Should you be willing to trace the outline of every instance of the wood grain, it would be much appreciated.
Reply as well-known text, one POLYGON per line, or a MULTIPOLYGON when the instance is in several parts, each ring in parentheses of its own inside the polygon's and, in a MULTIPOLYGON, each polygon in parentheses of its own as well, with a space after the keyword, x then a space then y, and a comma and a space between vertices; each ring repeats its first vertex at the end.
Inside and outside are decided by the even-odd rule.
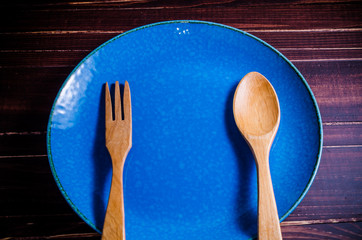
POLYGON ((123 191, 123 170, 125 161, 132 144, 132 116, 131 95, 129 85, 127 81, 125 83, 123 97, 121 102, 119 82, 117 80, 115 84, 114 104, 114 109, 112 112, 112 102, 108 84, 106 82, 105 93, 105 143, 112 160, 112 179, 107 208, 102 233, 102 240, 112 240, 117 239, 122 240, 126 240, 125 227, 125 217, 123 191))
POLYGON ((346 121, 351 122, 362 121, 361 111, 357 111, 362 108, 362 97, 361 93, 362 89, 362 74, 360 70, 362 66, 362 61, 333 61, 307 62, 296 62, 294 63, 301 72, 310 86, 317 100, 322 116, 322 120, 326 122, 341 121, 346 121))
POLYGON ((1 40, 0 59, 0 200, 0 239, 100 239, 100 235, 83 222, 70 208, 59 191, 51 174, 46 153, 46 128, 50 110, 55 97, 63 82, 78 62, 98 46, 109 39, 130 29, 154 22, 177 19, 196 19, 221 23, 247 31, 272 45, 293 62, 307 80, 317 100, 322 114, 324 133, 324 147, 319 171, 309 192, 297 208, 282 224, 283 238, 288 239, 361 239, 362 227, 361 188, 362 130, 362 42, 362 3, 357 0, 278 0, 244 1, 222 0, 213 1, 207 0, 177 1, 144 0, 78 1, 15 0, 0 2, 0 36, 1 40))
MULTIPOLYGON (((58 190, 49 169, 47 157, 40 157, 4 158, 0 160, 0 181, 2 185, 0 195, 5 197, 0 199, 1 210, 0 215, 0 225, 5 226, 8 231, 0 235, 4 236, 21 237, 24 232, 32 236, 36 236, 41 233, 44 237, 48 235, 69 234, 94 233, 70 208, 58 190)), ((349 148, 337 147, 335 148, 324 148, 321 163, 317 176, 310 190, 299 206, 295 210, 282 224, 283 237, 291 239, 294 233, 306 234, 306 230, 317 239, 319 231, 327 231, 335 223, 344 223, 362 221, 362 193, 358 189, 362 189, 362 183, 359 179, 362 168, 360 163, 362 147, 353 147, 349 148), (290 235, 285 235, 286 230, 290 235)), ((338 232, 341 240, 345 236, 350 236, 348 232, 343 233, 343 229, 337 229, 332 230, 338 232)), ((351 232, 358 233, 358 228, 351 232)), ((54 239, 61 239, 60 235, 54 239)), ((308 235, 304 235, 306 240, 308 235)), ((349 226, 348 224, 342 226, 349 226)))
MULTIPOLYGON (((0 82, 0 115, 3 116, 0 120, 0 132, 45 131, 51 107, 59 89, 69 73, 73 70, 73 66, 69 67, 52 67, 0 69, 0 76, 2 80, 0 82), (19 97, 19 92, 23 88, 28 90, 19 97)), ((300 70, 309 84, 317 100, 322 115, 323 121, 328 122, 338 121, 339 122, 362 122, 362 111, 356 111, 362 107, 362 74, 360 70, 362 67, 362 61, 324 61, 318 62, 306 61, 304 62, 295 62, 296 67, 300 70)))
POLYGON ((268 80, 261 74, 257 72, 251 72, 243 77, 235 90, 233 102, 233 113, 236 124, 240 132, 249 145, 253 153, 256 165, 257 171, 258 201, 258 239, 266 239, 275 240, 282 239, 279 220, 270 171, 269 162, 269 152, 275 136, 279 127, 280 119, 280 109, 278 97, 273 87, 268 80))
POLYGON ((218 4, 193 4, 190 6, 186 6, 178 1, 176 5, 158 7, 150 5, 141 9, 130 5, 130 7, 120 4, 114 7, 91 6, 88 8, 81 8, 73 6, 56 5, 44 8, 33 5, 21 7, 5 7, 4 10, 8 13, 0 15, 1 29, 5 32, 57 30, 119 30, 125 27, 132 28, 151 23, 176 19, 196 20, 211 20, 215 22, 227 24, 234 27, 245 29, 301 29, 352 28, 356 27, 356 23, 361 22, 361 4, 358 2, 350 2, 342 4, 337 4, 326 2, 314 3, 302 2, 298 4, 251 4, 245 5, 235 1, 229 2, 229 1, 218 4), (58 20, 66 18, 66 22, 58 20), (269 9, 274 6, 273 11, 269 9))
MULTIPOLYGON (((42 125, 43 131, 10 132, 0 133, 0 158, 8 158, 22 156, 34 157, 39 156, 44 156, 47 154, 46 149, 46 129, 42 125)), ((324 138, 324 148, 329 149, 339 147, 361 147, 362 143, 362 133, 361 122, 327 122, 323 124, 324 138)))
MULTIPOLYGON (((335 240, 342 239, 350 240, 357 239, 361 239, 361 235, 362 223, 334 223, 332 224, 316 224, 310 225, 292 226, 288 226, 282 227, 283 239, 304 239, 308 240, 331 239, 335 240)), ((90 239, 99 240, 100 238, 100 234, 92 232, 91 230, 88 231, 84 229, 83 231, 81 230, 75 231, 75 233, 53 233, 45 231, 44 234, 41 235, 41 239, 56 239, 54 240, 73 239, 86 240, 90 239)), ((23 237, 24 235, 15 234, 12 237, 2 238, 2 240, 18 239, 25 240, 30 240, 37 239, 38 234, 36 232, 34 235, 28 234, 29 237, 23 237)), ((51 222, 49 218, 47 223, 43 225, 41 224, 38 225, 40 231, 44 231, 43 229, 53 229, 53 225, 57 224, 51 222)), ((73 225, 67 222, 63 222, 66 226, 68 223, 71 230, 72 226, 76 226, 80 227, 78 223, 72 223, 73 225)), ((23 231, 22 227, 15 229, 18 231, 11 231, 17 233, 23 231)))
MULTIPOLYGON (((0 50, 0 63, 1 69, 12 68, 36 68, 43 67, 47 68, 54 67, 74 67, 94 49, 114 36, 112 35, 108 38, 95 39, 94 43, 82 44, 82 40, 71 46, 75 48, 79 43, 78 49, 69 49, 67 50, 61 49, 43 49, 47 47, 47 43, 43 44, 42 48, 37 48, 36 44, 32 45, 33 49, 21 49, 22 46, 18 45, 18 48, 11 50, 0 50)), ((313 44, 307 39, 300 39, 299 42, 302 46, 298 47, 285 47, 286 45, 290 45, 289 39, 269 38, 268 43, 275 47, 280 46, 278 50, 290 60, 293 62, 307 61, 314 62, 339 61, 362 61, 362 48, 358 47, 349 47, 348 43, 341 47, 330 47, 337 43, 329 43, 322 40, 317 44, 313 44)), ((72 43, 60 40, 61 42, 56 46, 58 48, 63 45, 65 48, 72 43)), ((57 35, 50 37, 49 41, 53 40, 57 41, 57 35)), ((16 43, 21 39, 14 39, 8 42, 16 43)), ((360 39, 362 36, 362 30, 361 33, 355 35, 360 39)), ((347 39, 341 38, 340 41, 343 42, 347 39)), ((265 38, 260 39, 265 40, 265 38)))
POLYGON ((360 146, 362 143, 362 122, 327 122, 323 124, 324 139, 324 143, 323 143, 326 148, 331 148, 337 146, 342 146, 346 147, 351 146, 360 146))
MULTIPOLYGON (((108 40, 131 29, 131 26, 121 27, 120 25, 118 29, 112 30, 68 30, 13 32, 0 32, 2 40, 2 46, 1 51, 13 51, 15 54, 17 50, 37 50, 37 54, 41 50, 49 51, 54 50, 62 50, 61 54, 67 54, 67 52, 84 50, 89 52, 108 40)), ((303 54, 303 49, 316 50, 325 50, 331 48, 335 50, 348 50, 349 48, 361 50, 361 46, 360 41, 362 33, 362 26, 350 29, 346 28, 340 29, 332 29, 327 31, 308 29, 276 29, 262 30, 239 28, 246 31, 267 42, 276 48, 281 50, 285 48, 295 50, 299 49, 303 54)), ((65 57, 59 56, 60 60, 65 57)), ((343 57, 349 57, 347 54, 343 57)), ((324 54, 328 56, 326 51, 324 54)))
POLYGON ((308 193, 301 203, 287 219, 290 221, 319 220, 338 219, 348 219, 352 221, 356 218, 360 222, 362 215, 362 192, 359 190, 362 189, 362 182, 359 175, 362 171, 361 159, 362 159, 362 147, 334 147, 330 148, 326 147, 323 150, 320 166, 315 180, 308 193))
POLYGON ((294 226, 282 227, 283 235, 283 239, 291 239, 295 240, 299 239, 314 240, 326 239, 331 240, 337 240, 341 239, 345 240, 362 239, 362 223, 360 222, 358 223, 350 223, 328 224, 316 224, 308 225, 294 226))

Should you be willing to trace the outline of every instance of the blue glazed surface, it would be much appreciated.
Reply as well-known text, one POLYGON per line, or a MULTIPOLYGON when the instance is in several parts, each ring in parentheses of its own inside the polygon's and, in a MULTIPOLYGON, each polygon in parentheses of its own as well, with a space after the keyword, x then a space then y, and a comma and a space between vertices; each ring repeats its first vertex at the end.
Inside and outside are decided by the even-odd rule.
POLYGON ((272 178, 279 215, 282 221, 298 205, 310 187, 319 165, 322 143, 322 128, 320 114, 311 90, 301 75, 291 63, 277 51, 266 43, 245 32, 219 24, 196 21, 174 21, 153 24, 129 31, 107 42, 95 50, 80 63, 69 76, 62 87, 53 105, 48 126, 48 153, 51 168, 61 192, 75 211, 99 233, 102 229, 111 181, 111 161, 104 144, 104 82, 128 81, 131 89, 133 122, 133 146, 127 158, 124 170, 124 190, 127 239, 135 240, 152 239, 196 239, 247 239, 255 236, 257 229, 257 189, 255 164, 251 152, 239 132, 234 121, 232 107, 233 94, 240 79, 249 72, 256 71, 267 77, 278 94, 281 111, 280 127, 271 150, 270 161, 272 178))

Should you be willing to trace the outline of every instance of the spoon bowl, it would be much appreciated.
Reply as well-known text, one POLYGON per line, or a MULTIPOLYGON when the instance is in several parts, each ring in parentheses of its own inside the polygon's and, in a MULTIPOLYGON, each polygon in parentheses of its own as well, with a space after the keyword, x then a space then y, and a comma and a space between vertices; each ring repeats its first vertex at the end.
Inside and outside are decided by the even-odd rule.
POLYGON ((237 110, 236 112, 234 107, 234 113, 239 129, 243 130, 243 134, 258 136, 264 135, 272 131, 278 125, 280 120, 278 99, 272 86, 265 77, 258 73, 251 73, 245 76, 238 86, 234 100, 234 106, 237 110))
POLYGON ((234 94, 233 109, 235 121, 240 131, 252 150, 256 162, 258 178, 258 239, 282 239, 277 208, 274 195, 269 166, 269 154, 271 146, 279 126, 280 120, 280 110, 278 98, 274 89, 268 80, 262 74, 255 72, 248 73, 240 82, 234 94))

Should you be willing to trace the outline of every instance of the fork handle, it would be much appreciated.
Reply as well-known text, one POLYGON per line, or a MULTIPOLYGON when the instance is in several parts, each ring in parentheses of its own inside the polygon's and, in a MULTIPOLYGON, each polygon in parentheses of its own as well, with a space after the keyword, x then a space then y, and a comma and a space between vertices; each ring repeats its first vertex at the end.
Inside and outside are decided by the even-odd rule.
POLYGON ((107 209, 104 223, 102 236, 102 240, 125 240, 125 223, 124 211, 123 188, 123 163, 122 166, 113 166, 112 180, 107 209))

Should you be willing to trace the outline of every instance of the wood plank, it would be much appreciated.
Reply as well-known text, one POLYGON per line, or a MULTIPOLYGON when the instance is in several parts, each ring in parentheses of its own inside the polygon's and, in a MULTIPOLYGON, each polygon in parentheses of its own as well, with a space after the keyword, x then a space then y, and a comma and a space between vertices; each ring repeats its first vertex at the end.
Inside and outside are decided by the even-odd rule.
MULTIPOLYGON (((78 30, 73 31, 65 30, 54 30, 35 32, 30 32, 0 33, 2 40, 2 51, 7 50, 61 50, 65 51, 74 50, 85 50, 89 52, 108 40, 128 30, 132 29, 132 27, 119 28, 118 29, 109 31, 105 30, 78 30)), ((321 51, 332 47, 332 50, 338 48, 361 48, 362 44, 360 40, 362 36, 362 28, 353 28, 355 29, 315 30, 279 30, 275 29, 263 30, 248 29, 249 33, 267 42, 277 49, 288 48, 305 48, 309 49, 322 48, 321 51)), ((240 30, 247 30, 242 28, 240 30)))
POLYGON ((24 237, 10 237, 2 238, 2 240, 30 240, 47 239, 66 240, 100 240, 101 238, 101 236, 99 234, 95 233, 84 233, 76 234, 78 233, 74 234, 62 234, 46 236, 37 234, 36 236, 24 237))
MULTIPOLYGON (((10 132, 0 133, 0 159, 7 156, 12 157, 22 156, 45 155, 47 154, 46 145, 46 126, 41 126, 42 131, 24 132, 10 132)), ((328 122, 323 124, 324 136, 324 148, 345 147, 362 146, 362 122, 328 122)))
MULTIPOLYGON (((217 0, 213 1, 207 0, 179 1, 171 1, 166 4, 161 0, 142 0, 98 1, 81 0, 75 1, 70 1, 52 2, 41 0, 34 0, 30 3, 25 0, 13 0, 10 6, 18 8, 39 8, 44 9, 59 8, 63 8, 67 9, 75 7, 80 8, 107 8, 111 7, 128 8, 134 9, 135 8, 149 9, 160 8, 176 8, 199 7, 218 7, 225 5, 237 7, 240 6, 248 6, 267 5, 270 7, 285 4, 285 0, 275 0, 272 2, 268 0, 248 1, 243 1, 239 2, 227 0, 217 0)), ((343 4, 348 3, 358 3, 358 0, 331 0, 327 1, 323 0, 290 0, 286 3, 289 5, 299 5, 303 4, 316 5, 321 5, 327 3, 343 4)), ((6 2, 0 4, 0 6, 7 7, 9 4, 6 2)))
MULTIPOLYGON (((61 67, 17 68, 0 68, 0 103, 0 132, 46 131, 46 128, 51 107, 59 89, 66 78, 73 68, 73 67, 61 67)), ((295 62, 296 67, 300 70, 311 87, 319 105, 323 121, 328 122, 340 121, 341 122, 362 122, 362 87, 362 61, 325 61, 318 62, 308 61, 306 62, 295 62)))
POLYGON ((324 139, 323 144, 326 147, 345 146, 347 147, 353 145, 358 145, 362 146, 362 122, 328 122, 323 124, 324 139))
POLYGON ((312 225, 292 226, 282 226, 283 239, 293 239, 291 240, 302 239, 315 240, 326 239, 330 240, 335 239, 342 239, 347 240, 362 239, 362 221, 357 223, 350 223, 328 224, 316 224, 312 225))
MULTIPOLYGON (((4 197, 0 199, 2 210, 0 220, 0 225, 5 227, 0 237, 11 237, 11 239, 28 239, 20 237, 32 236, 44 239, 50 238, 55 239, 65 239, 75 237, 81 239, 92 238, 96 239, 99 235, 82 221, 68 206, 56 187, 49 170, 46 157, 39 158, 0 159, 0 180, 1 184, 0 193, 4 197), (28 181, 17 182, 18 175, 22 175, 22 179, 28 179, 28 181), (13 191, 3 191, 12 185, 13 191), (8 175, 12 175, 12 180, 8 179, 8 175)), ((361 219, 362 203, 360 173, 362 169, 360 162, 362 148, 337 148, 324 150, 320 169, 314 182, 306 197, 296 209, 282 224, 283 239, 334 239, 359 239, 361 232, 361 222, 355 222, 355 219, 361 219)))
POLYGON ((34 131, 46 131, 48 120, 52 105, 59 89, 70 72, 72 71, 73 67, 67 68, 52 68, 27 68, 5 69, 0 69, 0 104, 0 132, 8 132, 19 131, 23 132, 34 131))
POLYGON ((1 195, 0 202, 2 207, 0 210, 0 216, 14 216, 37 215, 42 215, 73 214, 73 211, 60 193, 50 170, 47 156, 41 157, 0 158, 0 197, 1 195))
MULTIPOLYGON (((272 1, 264 0, 242 2, 226 0, 217 0, 213 1, 207 0, 179 1, 172 1, 165 4, 165 2, 161 0, 143 0, 101 1, 89 1, 85 0, 56 2, 40 0, 36 0, 31 3, 25 0, 15 0, 11 2, 11 6, 20 7, 32 8, 32 7, 49 9, 54 8, 63 8, 67 9, 75 7, 82 8, 95 8, 93 7, 102 8, 116 7, 128 9, 127 8, 133 9, 136 8, 148 9, 161 8, 176 8, 199 7, 203 7, 207 8, 212 7, 219 7, 224 5, 237 7, 244 6, 256 6, 260 5, 275 6, 286 4, 285 0, 278 0, 272 1)), ((358 3, 358 0, 331 0, 327 1, 323 0, 289 0, 286 5, 322 5, 328 3, 340 4, 353 3, 358 3)), ((0 4, 0 6, 8 6, 8 3, 5 2, 0 4)))
POLYGON ((361 162, 362 156, 362 147, 356 147, 346 148, 341 147, 337 148, 324 148, 319 169, 315 179, 309 191, 298 207, 295 210, 285 221, 323 220, 334 219, 341 219, 345 218, 351 220, 355 218, 361 219, 362 205, 362 183, 361 178, 362 166, 361 162))
MULTIPOLYGON (((350 222, 354 219, 361 219, 362 205, 362 181, 360 181, 360 174, 362 171, 362 147, 353 147, 349 148, 339 147, 334 148, 324 148, 320 167, 314 182, 306 196, 301 203, 295 210, 285 221, 300 221, 338 219, 349 219, 350 222)), ((0 195, 3 196, 0 200, 0 216, 19 216, 32 215, 36 216, 47 215, 70 214, 73 212, 68 205, 58 189, 51 173, 47 157, 30 157, 4 158, 0 159, 0 195)))
POLYGON ((75 67, 82 59, 88 55, 91 51, 86 50, 82 50, 62 51, 63 50, 47 51, 42 50, 38 51, 0 51, 0 64, 1 68, 21 68, 19 67, 28 68, 35 68, 44 67, 48 68, 55 67, 75 67))
MULTIPOLYGON (((18 68, 22 67, 26 68, 43 67, 74 67, 85 57, 92 51, 90 50, 2 50, 0 53, 0 68, 18 68)), ((362 43, 360 48, 337 48, 333 49, 325 48, 294 48, 296 49, 283 48, 279 49, 282 54, 286 56, 289 60, 297 62, 298 61, 305 61, 328 60, 335 61, 340 60, 347 61, 358 59, 362 62, 362 43)))
POLYGON ((348 121, 352 122, 357 121, 362 121, 362 99, 362 61, 324 61, 310 62, 293 62, 295 65, 303 75, 310 86, 315 96, 320 109, 323 122, 343 121, 341 122, 348 121))
POLYGON ((68 214, 47 215, 37 216, 32 215, 24 216, 20 216, 0 217, 0 223, 2 231, 0 233, 0 238, 9 237, 12 239, 32 239, 31 237, 38 239, 79 239, 100 239, 100 234, 97 233, 74 213, 68 214))
MULTIPOLYGON (((80 31, 66 31, 52 30, 54 31, 36 32, 28 32, 6 33, 0 33, 3 43, 2 50, 64 50, 68 51, 73 50, 83 50, 89 52, 108 40, 124 32, 123 30, 111 31, 94 31, 90 30, 80 31)), ((128 31, 132 28, 127 28, 128 31)), ((352 35, 359 35, 357 34, 349 34, 352 35)), ((350 44, 354 45, 353 43, 350 44)))
POLYGON ((14 132, 0 133, 0 159, 6 156, 19 156, 26 155, 24 156, 35 155, 47 155, 46 138, 46 131, 39 131, 37 132, 14 132))
POLYGON ((187 6, 178 7, 178 5, 170 8, 164 5, 161 7, 139 8, 124 8, 120 7, 102 8, 96 6, 93 8, 77 8, 73 6, 69 9, 56 8, 48 9, 26 8, 6 7, 2 10, 8 14, 1 14, 1 29, 6 32, 23 31, 66 30, 113 30, 128 29, 155 22, 177 19, 189 19, 210 20, 221 23, 244 29, 302 29, 353 28, 361 26, 361 14, 362 6, 357 2, 351 2, 343 4, 326 3, 314 4, 297 4, 291 5, 287 4, 273 5, 273 11, 270 11, 271 7, 269 4, 241 5, 237 2, 217 4, 210 4, 203 7, 187 6), (143 16, 136 18, 133 16, 143 16))
POLYGON ((331 49, 325 48, 320 49, 308 48, 296 49, 280 48, 280 52, 287 57, 290 61, 294 62, 303 61, 348 61, 355 60, 362 61, 362 48, 350 49, 331 49))
MULTIPOLYGON (((54 223, 54 218, 46 218, 40 223, 27 222, 24 224, 14 229, 11 228, 8 230, 9 234, 3 234, 9 237, 4 239, 23 240, 39 239, 39 235, 43 239, 53 239, 57 240, 70 239, 77 239, 81 240, 86 239, 100 239, 101 235, 90 229, 87 231, 79 222, 68 222, 54 223), (23 237, 25 234, 20 232, 25 232, 28 237, 23 237), (68 233, 72 231, 76 233, 68 233), (33 226, 35 224, 38 226, 33 226)), ((362 222, 356 223, 323 224, 295 226, 282 226, 283 239, 293 239, 291 240, 300 239, 316 240, 325 239, 347 239, 345 240, 361 239, 362 226, 362 222)), ((14 225, 8 224, 8 227, 14 227, 14 225)))

